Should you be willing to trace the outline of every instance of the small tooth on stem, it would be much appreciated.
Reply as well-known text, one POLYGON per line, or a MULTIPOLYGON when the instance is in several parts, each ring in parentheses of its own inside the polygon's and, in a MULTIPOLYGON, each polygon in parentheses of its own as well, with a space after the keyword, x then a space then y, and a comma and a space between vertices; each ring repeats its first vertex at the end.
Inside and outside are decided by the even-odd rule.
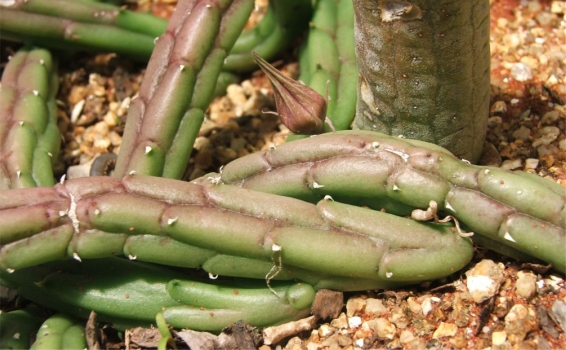
POLYGON ((409 156, 408 154, 401 151, 399 151, 392 149, 386 148, 388 149, 384 149, 389 152, 397 155, 401 157, 405 163, 408 162, 409 156))
POLYGON ((506 231, 504 235, 504 239, 505 239, 512 242, 516 242, 516 240, 511 236, 509 232, 506 231))
POLYGON ((313 183, 313 188, 318 189, 318 188, 322 188, 325 186, 323 185, 318 184, 315 180, 313 183))
POLYGON ((445 208, 452 211, 454 213, 456 213, 456 211, 446 199, 445 204, 445 208))

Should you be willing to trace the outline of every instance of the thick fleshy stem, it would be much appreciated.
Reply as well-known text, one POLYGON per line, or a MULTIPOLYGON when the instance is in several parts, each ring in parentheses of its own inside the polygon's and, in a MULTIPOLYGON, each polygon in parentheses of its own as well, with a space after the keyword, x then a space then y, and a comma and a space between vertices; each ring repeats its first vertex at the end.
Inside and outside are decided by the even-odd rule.
MULTIPOLYGON (((0 12, 3 18, 0 24, 0 37, 4 39, 23 42, 52 48, 109 52, 114 52, 139 61, 145 61, 149 59, 154 48, 154 39, 165 33, 167 21, 156 16, 130 11, 115 5, 93 1, 59 0, 17 0, 13 4, 5 5, 0 4, 0 12)), ((250 53, 255 50, 268 59, 272 59, 285 50, 307 29, 312 13, 311 0, 274 0, 269 2, 269 7, 263 19, 254 27, 241 33, 224 63, 221 84, 225 81, 233 81, 234 76, 226 72, 247 72, 258 68, 250 53)))
POLYGON ((307 30, 313 12, 311 0, 271 0, 267 11, 264 18, 253 28, 243 32, 234 45, 224 63, 224 69, 228 71, 239 72, 243 72, 250 71, 258 68, 252 54, 252 50, 267 60, 272 60, 279 54, 288 48, 302 34, 307 30))
POLYGON ((58 83, 55 64, 50 53, 44 49, 22 48, 14 55, 6 67, 2 78, 0 90, 0 190, 40 186, 54 186, 53 164, 58 154, 60 146, 60 135, 57 123, 55 99, 58 83))
POLYGON ((57 314, 48 318, 41 326, 37 333, 36 340, 29 349, 36 350, 79 349, 83 349, 87 348, 86 335, 84 322, 73 317, 63 314, 57 314))
POLYGON ((200 282, 198 277, 190 279, 185 275, 154 264, 147 264, 114 257, 81 261, 58 261, 17 271, 11 274, 0 272, 0 282, 16 289, 21 296, 40 304, 83 319, 88 318, 91 309, 96 311, 98 320, 112 323, 118 329, 154 325, 157 313, 163 313, 166 322, 175 327, 213 331, 217 332, 240 319, 258 326, 264 326, 288 322, 308 315, 314 295, 314 289, 307 284, 290 281, 284 282, 273 282, 274 294, 266 287, 264 281, 235 279, 200 282))
MULTIPOLYGON (((328 99, 327 104, 326 116, 331 120, 335 130, 344 130, 349 129, 353 121, 356 109, 358 73, 355 54, 354 39, 354 14, 352 0, 319 0, 315 6, 314 13, 306 40, 300 48, 299 55, 301 72, 298 79, 328 99)), ((328 126, 325 131, 332 131, 328 126)))
POLYGON ((256 153, 236 160, 225 166, 217 182, 264 192, 297 198, 315 203, 328 195, 341 202, 367 206, 399 215, 410 215, 413 209, 427 210, 431 201, 438 203, 439 211, 455 217, 470 230, 494 242, 494 246, 505 245, 550 263, 559 271, 566 272, 566 190, 557 184, 528 173, 518 172, 512 173, 496 168, 475 166, 458 159, 441 147, 421 141, 393 137, 369 131, 342 131, 334 133, 329 133, 281 145, 277 149, 256 153))
MULTIPOLYGON (((198 267, 219 254, 264 261, 260 269, 275 265, 291 270, 295 267, 327 276, 340 276, 353 279, 375 280, 375 288, 386 286, 390 283, 414 283, 446 276, 461 268, 471 259, 472 249, 469 239, 461 238, 450 226, 422 223, 392 215, 326 200, 320 201, 316 206, 296 199, 257 192, 230 186, 209 184, 205 186, 167 179, 135 175, 121 179, 92 177, 67 181, 53 189, 38 188, 0 194, 0 221, 4 223, 0 231, 0 265, 3 270, 12 271, 69 256, 79 260, 122 254, 141 261, 148 253, 152 262, 167 263, 167 258, 160 261, 158 256, 184 258, 186 267, 198 267), (169 238, 201 249, 179 247, 164 240, 158 253, 152 255, 143 241, 147 238, 149 246, 155 246, 159 238, 169 238)), ((334 289, 353 288, 348 284, 342 286, 334 282, 334 289)), ((316 281, 311 278, 307 282, 326 283, 323 278, 316 281)), ((268 278, 263 275, 253 277, 268 278)))
POLYGON ((43 320, 42 313, 38 306, 30 305, 23 309, 0 313, 0 348, 5 349, 29 349, 43 320))
POLYGON ((243 27, 253 7, 253 0, 216 1, 201 0, 180 2, 172 16, 165 34, 158 39, 154 53, 151 58, 138 97, 132 101, 128 114, 125 132, 115 171, 116 176, 120 177, 131 172, 171 178, 181 178, 188 163, 193 144, 204 118, 204 113, 213 95, 217 78, 227 54, 243 27))
POLYGON ((132 12, 113 5, 95 2, 60 0, 18 0, 13 4, 6 6, 0 5, 2 20, 0 24, 0 34, 3 39, 21 41, 31 44, 66 49, 114 52, 139 60, 147 60, 154 47, 154 39, 163 33, 168 22, 152 15, 132 12))
POLYGON ((489 16, 490 2, 486 0, 476 0, 463 2, 448 0, 415 0, 393 1, 354 0, 356 51, 359 74, 357 110, 355 120, 355 128, 380 132, 435 143, 449 150, 457 156, 473 162, 478 160, 482 150, 489 112, 489 101, 490 91, 489 16))

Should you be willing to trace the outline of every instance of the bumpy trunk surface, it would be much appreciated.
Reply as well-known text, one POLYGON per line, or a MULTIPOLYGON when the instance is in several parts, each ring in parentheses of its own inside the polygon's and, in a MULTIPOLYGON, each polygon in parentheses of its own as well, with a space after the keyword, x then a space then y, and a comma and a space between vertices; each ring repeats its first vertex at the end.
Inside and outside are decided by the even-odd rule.
POLYGON ((392 135, 418 139, 438 144, 448 149, 459 157, 475 162, 480 156, 484 138, 489 106, 489 0, 462 1, 446 0, 354 0, 355 18, 356 52, 360 75, 355 128, 385 132, 392 135))

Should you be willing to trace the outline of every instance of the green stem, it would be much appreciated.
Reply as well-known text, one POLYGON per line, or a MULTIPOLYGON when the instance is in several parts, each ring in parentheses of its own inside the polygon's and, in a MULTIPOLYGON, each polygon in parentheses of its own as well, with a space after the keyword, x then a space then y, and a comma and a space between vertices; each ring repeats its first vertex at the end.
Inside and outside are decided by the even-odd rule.
POLYGON ((212 98, 219 73, 228 52, 234 43, 245 23, 253 7, 253 0, 236 0, 224 2, 221 6, 211 1, 193 1, 181 2, 172 16, 165 34, 159 38, 155 51, 151 58, 137 99, 132 102, 128 114, 126 127, 114 175, 120 177, 131 172, 173 178, 181 178, 188 163, 193 144, 202 123, 205 111, 212 98))
POLYGON ((50 53, 43 49, 23 48, 14 55, 7 66, 2 77, 0 93, 0 190, 4 189, 54 185, 52 166, 58 154, 60 145, 60 135, 57 122, 55 99, 58 83, 55 64, 50 53))

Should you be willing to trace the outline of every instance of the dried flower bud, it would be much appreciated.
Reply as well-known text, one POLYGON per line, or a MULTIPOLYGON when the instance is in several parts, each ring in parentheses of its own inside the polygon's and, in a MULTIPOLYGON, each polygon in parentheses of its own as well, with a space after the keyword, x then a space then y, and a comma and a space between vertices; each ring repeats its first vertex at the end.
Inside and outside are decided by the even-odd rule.
POLYGON ((257 54, 258 53, 252 52, 256 61, 264 73, 266 74, 272 85, 274 90, 274 96, 278 114, 283 124, 291 131, 296 134, 318 134, 324 132, 324 124, 326 117, 326 101, 322 96, 312 89, 305 85, 285 76, 257 54))

